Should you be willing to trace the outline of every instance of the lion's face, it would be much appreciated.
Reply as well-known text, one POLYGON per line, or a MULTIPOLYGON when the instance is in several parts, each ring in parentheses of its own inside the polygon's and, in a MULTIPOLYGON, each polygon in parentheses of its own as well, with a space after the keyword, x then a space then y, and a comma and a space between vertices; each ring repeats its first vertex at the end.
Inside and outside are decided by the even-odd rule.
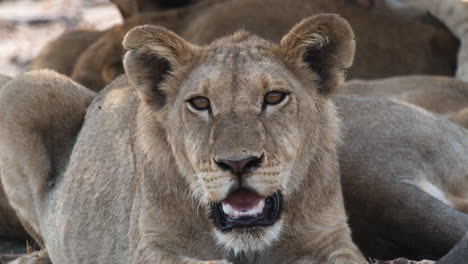
MULTIPOLYGON (((325 144, 319 140, 328 132, 323 128, 331 122, 336 122, 332 105, 328 100, 328 95, 342 80, 343 60, 340 48, 353 51, 352 33, 344 21, 331 16, 326 19, 328 24, 319 28, 320 18, 297 25, 278 46, 246 33, 239 33, 202 48, 192 46, 170 32, 157 28, 138 28, 129 32, 123 44, 132 51, 127 53, 124 64, 130 81, 140 90, 140 95, 153 109, 156 122, 161 123, 165 130, 179 170, 186 179, 192 193, 206 209, 213 221, 214 234, 220 244, 230 250, 249 252, 263 249, 279 238, 289 208, 282 210, 286 200, 300 187, 304 177, 311 177, 309 165, 312 160, 319 158, 316 147, 325 144), (347 30, 346 43, 332 35, 324 37, 315 32, 309 32, 314 25, 320 29, 319 33, 326 34, 324 27, 335 23, 347 30), (307 60, 315 61, 322 68, 314 70, 307 60), (329 59, 325 54, 333 50, 337 52, 329 59), (185 52, 174 59, 170 57, 175 52, 185 52), (146 41, 158 42, 146 46, 140 43, 146 41), (332 43, 329 49, 322 53, 321 49, 332 43), (151 30, 156 30, 159 35, 152 35, 151 30), (163 42, 171 47, 158 46, 163 42), (161 72, 165 72, 166 76, 157 76, 161 72), (155 88, 155 81, 160 85, 155 88)), ((344 60, 350 56, 346 53, 344 60)))
MULTIPOLYGON (((170 116, 171 123, 168 133, 171 144, 189 162, 178 165, 190 167, 184 169, 194 195, 210 208, 213 219, 218 229, 217 235, 226 245, 226 241, 236 241, 238 235, 242 237, 251 232, 249 228, 257 227, 252 237, 262 235, 271 237, 267 241, 278 236, 283 197, 287 197, 300 183, 305 174, 303 169, 308 166, 303 157, 303 142, 314 142, 310 138, 317 134, 318 121, 323 102, 312 89, 304 87, 298 79, 287 69, 283 63, 257 47, 244 47, 237 49, 228 48, 224 51, 217 50, 209 55, 210 59, 195 68, 182 85, 175 104, 171 107, 170 116), (297 160, 303 160, 298 165, 297 160)), ((248 247, 264 247, 263 243, 256 242, 248 247)), ((248 241, 256 241, 250 237, 248 241)))

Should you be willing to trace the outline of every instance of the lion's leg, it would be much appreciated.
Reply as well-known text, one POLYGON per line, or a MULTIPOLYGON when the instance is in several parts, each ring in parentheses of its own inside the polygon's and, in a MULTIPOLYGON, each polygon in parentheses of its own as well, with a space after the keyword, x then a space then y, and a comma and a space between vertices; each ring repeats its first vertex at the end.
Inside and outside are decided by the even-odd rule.
POLYGON ((37 251, 24 256, 22 256, 12 261, 8 262, 10 264, 50 264, 52 263, 49 258, 47 251, 37 251))
POLYGON ((460 240, 468 229, 468 215, 458 211, 424 191, 415 185, 403 182, 394 182, 382 181, 375 185, 367 187, 363 186, 359 189, 348 190, 345 200, 347 200, 347 208, 350 212, 350 221, 354 237, 363 251, 372 253, 376 258, 385 259, 394 258, 396 254, 405 254, 404 257, 433 259, 444 255, 460 240))
POLYGON ((456 78, 466 81, 468 81, 468 3, 461 0, 385 0, 390 7, 401 10, 413 10, 416 12, 429 12, 445 24, 449 29, 461 42, 458 57, 458 68, 456 74, 456 78))
POLYGON ((65 77, 54 72, 42 70, 25 73, 7 83, 0 91, 0 181, 11 206, 15 211, 21 222, 38 243, 42 244, 39 228, 41 214, 45 211, 44 198, 56 178, 65 167, 76 136, 82 124, 87 107, 95 94, 65 77))

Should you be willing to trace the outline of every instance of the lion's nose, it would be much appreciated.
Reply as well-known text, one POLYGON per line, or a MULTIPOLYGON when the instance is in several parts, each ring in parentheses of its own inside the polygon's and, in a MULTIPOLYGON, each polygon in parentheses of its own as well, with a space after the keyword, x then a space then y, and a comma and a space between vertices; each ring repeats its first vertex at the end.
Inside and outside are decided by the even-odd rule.
POLYGON ((263 155, 259 157, 255 156, 250 156, 245 158, 237 159, 223 159, 215 160, 216 164, 221 168, 227 170, 228 170, 237 175, 241 175, 250 170, 259 166, 261 163, 263 159, 263 155))

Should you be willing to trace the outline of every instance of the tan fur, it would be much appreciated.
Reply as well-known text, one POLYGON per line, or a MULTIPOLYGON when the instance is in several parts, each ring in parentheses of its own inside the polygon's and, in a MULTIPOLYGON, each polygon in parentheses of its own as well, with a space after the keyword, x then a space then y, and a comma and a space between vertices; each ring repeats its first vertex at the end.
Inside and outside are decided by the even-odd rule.
POLYGON ((2 165, 13 159, 19 163, 11 167, 1 165, 1 180, 6 195, 11 205, 22 205, 13 208, 27 230, 38 242, 42 243, 41 237, 37 235, 39 228, 37 224, 41 208, 34 208, 33 200, 42 201, 45 189, 53 185, 54 178, 48 178, 45 182, 41 182, 37 179, 26 180, 27 175, 33 173, 26 164, 34 164, 37 171, 59 171, 64 164, 66 157, 61 155, 70 152, 73 145, 74 137, 77 133, 84 115, 84 110, 94 94, 86 89, 52 71, 38 71, 21 75, 6 84, 0 91, 0 98, 10 98, 13 94, 17 100, 2 101, 0 107, 2 127, 0 128, 3 139, 9 139, 15 143, 15 148, 11 149, 9 144, 1 144, 2 165), (39 125, 31 121, 50 111, 57 114, 54 120, 49 120, 49 124, 39 125), (26 107, 26 113, 21 113, 10 110, 17 107, 26 107), (13 134, 4 130, 16 128, 22 128, 13 134), (19 192, 19 186, 23 186, 32 192, 19 192), (61 91, 70 93, 58 100, 61 91), (48 132, 52 129, 57 132, 52 135, 48 132), (18 151, 24 152, 19 156, 14 155, 18 151), (40 95, 45 99, 41 100, 34 95, 40 95), (66 116, 68 112, 73 112, 73 116, 66 116), (30 107, 34 107, 35 111, 31 111, 30 107), (14 171, 16 176, 12 177, 14 171), (64 116, 59 116, 60 112, 64 116))
POLYGON ((288 29, 302 18, 325 12, 338 13, 350 22, 355 31, 358 42, 355 64, 347 74, 352 78, 371 79, 410 74, 430 74, 453 75, 455 70, 456 54, 458 46, 455 38, 446 30, 416 21, 408 21, 384 12, 374 12, 351 5, 351 1, 335 0, 320 0, 316 1, 302 0, 234 0, 206 1, 174 11, 154 12, 132 17, 122 25, 109 30, 109 34, 103 37, 84 52, 74 70, 73 79, 94 90, 100 90, 115 77, 103 78, 105 69, 112 65, 116 67, 112 72, 123 73, 122 67, 119 63, 123 54, 120 44, 126 32, 137 25, 147 24, 162 25, 174 31, 193 43, 204 44, 209 43, 215 39, 232 33, 240 29, 245 29, 270 40, 277 41, 286 33, 288 29))
POLYGON ((99 37, 103 35, 104 32, 87 30, 75 30, 63 34, 56 39, 50 42, 42 48, 38 56, 33 60, 29 66, 29 70, 48 69, 53 70, 59 73, 71 76, 74 67, 81 53, 90 45, 96 41, 99 37))
POLYGON ((425 76, 405 76, 376 80, 355 80, 347 81, 339 91, 340 94, 358 95, 367 96, 382 96, 396 99, 416 105, 431 111, 445 115, 454 121, 466 127, 467 123, 466 118, 466 111, 463 110, 468 108, 468 83, 453 78, 441 76, 425 76))
MULTIPOLYGON (((70 155, 68 148, 61 150, 68 160, 51 160, 58 152, 47 153, 48 137, 67 143, 73 142, 71 132, 77 133, 82 110, 70 109, 70 105, 86 109, 87 93, 74 83, 75 91, 62 85, 42 85, 39 95, 28 85, 9 85, 11 93, 0 93, 0 103, 13 102, 0 110, 0 142, 8 151, 1 155, 2 180, 16 192, 6 192, 22 220, 40 236, 53 263, 185 263, 189 264, 228 263, 366 263, 351 239, 343 204, 338 167, 336 145, 339 140, 339 122, 328 96, 343 82, 345 69, 351 65, 354 49, 354 36, 348 24, 336 15, 323 15, 307 19, 294 27, 277 45, 245 32, 240 32, 203 47, 190 44, 166 29, 147 26, 136 28, 127 34, 123 45, 128 49, 124 62, 127 77, 118 78, 95 99, 88 109, 85 121, 70 155), (284 198, 284 212, 273 226, 235 229, 223 233, 211 224, 209 203, 222 201, 232 188, 238 188, 241 184, 266 197, 280 190, 284 198), (218 167, 212 159, 264 154, 264 160, 257 169, 245 175, 242 183, 231 173, 218 167), (270 90, 280 90, 290 93, 283 104, 262 108, 263 95, 270 90), (193 110, 186 100, 196 94, 210 97, 212 105, 210 113, 193 110), (72 101, 55 102, 53 109, 44 109, 50 94, 55 98, 77 98, 72 101), (47 128, 47 136, 36 135, 31 126, 47 128), (70 119, 65 127, 56 127, 54 122, 65 122, 64 117, 70 119), (29 197, 32 203, 21 204, 21 197, 29 197), (51 174, 54 179, 53 186, 47 186, 51 174), (23 186, 15 187, 18 180, 26 182, 23 186), (17 137, 22 130, 30 136, 17 137)), ((62 76, 31 72, 15 81, 54 83, 62 76)))
POLYGON ((101 90, 104 86, 123 73, 122 57, 124 53, 121 43, 127 31, 136 26, 143 24, 159 24, 171 28, 178 27, 178 20, 173 21, 172 16, 157 15, 151 14, 145 14, 130 18, 123 24, 115 27, 109 30, 100 38, 86 49, 80 56, 74 67, 71 77, 78 82, 93 90, 97 91, 101 90))

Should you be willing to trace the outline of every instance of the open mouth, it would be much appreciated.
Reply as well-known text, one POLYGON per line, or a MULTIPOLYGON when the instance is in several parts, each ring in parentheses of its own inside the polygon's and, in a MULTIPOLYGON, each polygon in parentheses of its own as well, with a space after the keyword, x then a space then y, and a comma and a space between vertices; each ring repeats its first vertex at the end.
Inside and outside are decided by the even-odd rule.
POLYGON ((269 226, 274 224, 281 214, 282 204, 282 198, 279 192, 274 193, 272 196, 265 198, 259 195, 254 192, 244 188, 240 188, 231 193, 225 200, 220 203, 214 203, 211 205, 212 217, 219 229, 223 231, 229 231, 234 228, 245 228, 257 226, 269 226))

